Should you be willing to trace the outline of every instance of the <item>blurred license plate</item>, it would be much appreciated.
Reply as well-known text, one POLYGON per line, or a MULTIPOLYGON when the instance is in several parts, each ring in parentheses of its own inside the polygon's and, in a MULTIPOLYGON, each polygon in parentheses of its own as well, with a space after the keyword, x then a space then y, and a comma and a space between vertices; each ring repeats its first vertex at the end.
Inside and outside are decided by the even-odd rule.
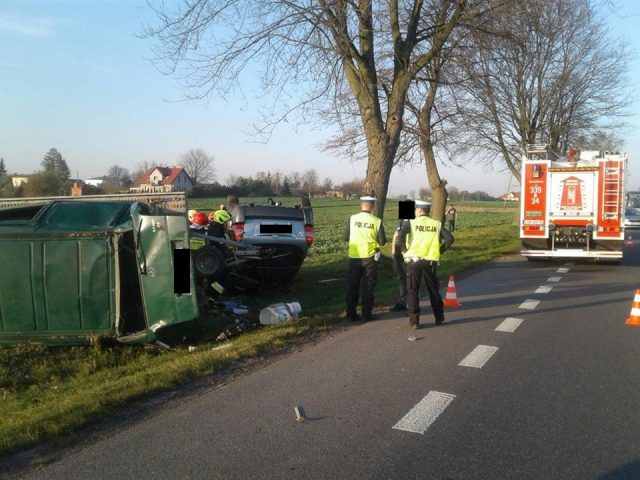
POLYGON ((292 224, 260 224, 260 234, 292 234, 292 224))

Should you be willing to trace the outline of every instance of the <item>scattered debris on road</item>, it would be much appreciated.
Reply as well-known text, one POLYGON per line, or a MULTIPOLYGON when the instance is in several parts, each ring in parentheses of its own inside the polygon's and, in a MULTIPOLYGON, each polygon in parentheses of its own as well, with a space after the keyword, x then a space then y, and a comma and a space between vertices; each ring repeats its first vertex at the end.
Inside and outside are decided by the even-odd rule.
POLYGON ((305 421, 306 417, 305 418, 305 413, 302 406, 296 406, 294 409, 296 416, 296 421, 297 423, 301 423, 305 421))

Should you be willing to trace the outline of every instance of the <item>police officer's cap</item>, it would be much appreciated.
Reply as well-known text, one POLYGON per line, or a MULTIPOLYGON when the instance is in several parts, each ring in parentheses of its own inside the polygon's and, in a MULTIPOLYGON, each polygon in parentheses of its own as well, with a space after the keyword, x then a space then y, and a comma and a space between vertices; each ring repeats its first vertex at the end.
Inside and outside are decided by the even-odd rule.
POLYGON ((363 202, 375 202, 376 198, 372 196, 362 196, 361 198, 360 196, 360 201, 363 202))
POLYGON ((428 202, 423 200, 415 200, 415 207, 418 208, 427 209, 431 208, 431 203, 428 202))

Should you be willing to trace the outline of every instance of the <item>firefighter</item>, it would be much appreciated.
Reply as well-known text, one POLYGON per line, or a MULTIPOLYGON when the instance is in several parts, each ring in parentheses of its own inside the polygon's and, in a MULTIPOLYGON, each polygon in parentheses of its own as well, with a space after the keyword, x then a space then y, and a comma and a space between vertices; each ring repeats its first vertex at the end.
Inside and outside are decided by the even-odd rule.
POLYGON ((202 233, 205 231, 208 221, 207 215, 200 212, 198 212, 193 215, 193 219, 191 224, 189 227, 191 230, 202 233))
POLYGON ((231 214, 225 209, 223 208, 212 212, 209 215, 209 224, 207 230, 207 235, 221 238, 225 238, 225 225, 231 218, 231 214))
POLYGON ((450 247, 454 240, 453 236, 436 220, 429 217, 431 204, 421 200, 415 200, 415 219, 404 222, 399 233, 399 245, 406 245, 407 251, 403 254, 407 269, 408 307, 410 325, 415 329, 419 329, 420 305, 419 295, 422 278, 424 278, 428 291, 436 325, 440 325, 445 321, 442 297, 439 292, 439 283, 437 275, 437 268, 441 254, 450 247))
POLYGON ((380 247, 386 243, 385 234, 381 219, 371 214, 376 199, 371 196, 364 196, 360 198, 361 204, 361 212, 350 217, 345 230, 344 240, 348 242, 349 247, 348 276, 348 282, 346 300, 346 316, 352 321, 357 321, 361 319, 356 310, 360 289, 361 293, 362 320, 367 321, 372 319, 372 312, 374 301, 373 291, 377 281, 377 266, 380 255, 380 247))

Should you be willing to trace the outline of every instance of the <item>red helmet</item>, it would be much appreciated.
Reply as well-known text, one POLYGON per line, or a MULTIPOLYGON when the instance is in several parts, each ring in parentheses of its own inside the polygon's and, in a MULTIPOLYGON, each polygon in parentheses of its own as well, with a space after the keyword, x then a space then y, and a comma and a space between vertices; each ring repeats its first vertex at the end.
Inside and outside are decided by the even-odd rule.
POLYGON ((193 219, 193 223, 199 225, 205 225, 208 223, 208 219, 206 214, 199 212, 194 215, 193 219))

